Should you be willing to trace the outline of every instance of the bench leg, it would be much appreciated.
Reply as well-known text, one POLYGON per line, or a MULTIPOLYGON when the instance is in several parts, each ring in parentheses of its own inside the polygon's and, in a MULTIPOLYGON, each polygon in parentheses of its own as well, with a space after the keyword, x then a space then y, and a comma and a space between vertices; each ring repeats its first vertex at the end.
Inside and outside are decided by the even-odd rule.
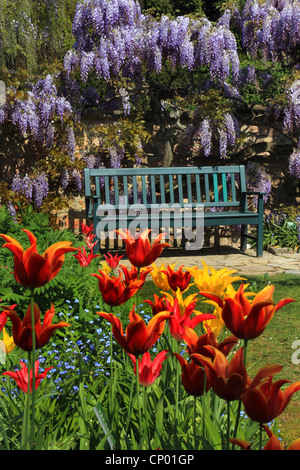
POLYGON ((248 232, 248 225, 241 225, 241 251, 246 251, 247 247, 247 236, 246 236, 248 232))
POLYGON ((259 220, 259 222, 257 228, 257 257, 262 257, 263 255, 263 220, 259 220))

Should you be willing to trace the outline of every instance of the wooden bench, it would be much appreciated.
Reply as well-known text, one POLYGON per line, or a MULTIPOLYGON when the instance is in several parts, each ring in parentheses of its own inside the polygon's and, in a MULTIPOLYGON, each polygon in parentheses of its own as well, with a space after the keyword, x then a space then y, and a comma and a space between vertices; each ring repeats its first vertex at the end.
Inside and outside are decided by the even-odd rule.
MULTIPOLYGON (((115 233, 115 229, 128 227, 133 224, 140 224, 140 229, 149 228, 156 234, 163 228, 167 220, 173 230, 182 229, 184 224, 183 213, 192 224, 194 229, 200 221, 204 226, 241 226, 241 250, 246 251, 248 237, 256 241, 257 256, 261 257, 263 253, 263 199, 264 193, 247 191, 244 165, 234 166, 172 167, 105 169, 84 169, 86 208, 86 218, 91 220, 94 224, 94 229, 106 223, 106 230, 115 233), (249 210, 248 198, 251 195, 257 197, 257 209, 249 210), (256 235, 249 234, 248 225, 256 226, 256 235)), ((100 250, 97 244, 95 252, 100 250)))

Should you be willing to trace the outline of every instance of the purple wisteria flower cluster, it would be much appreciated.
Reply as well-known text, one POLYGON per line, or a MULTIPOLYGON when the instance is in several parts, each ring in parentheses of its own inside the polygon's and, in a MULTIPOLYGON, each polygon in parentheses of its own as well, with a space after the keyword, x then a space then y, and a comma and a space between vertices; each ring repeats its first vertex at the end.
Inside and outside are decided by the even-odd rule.
POLYGON ((258 0, 247 0, 244 8, 240 17, 240 21, 242 36, 242 45, 251 55, 254 58, 261 54, 264 60, 277 61, 281 59, 283 54, 290 53, 293 48, 296 47, 300 39, 300 6, 299 1, 289 0, 268 0, 261 2, 258 0))
MULTIPOLYGON (((287 103, 283 109, 284 117, 283 124, 284 122, 284 129, 288 132, 292 132, 300 126, 300 78, 295 80, 294 80, 292 84, 288 87, 286 91, 286 95, 287 103)), ((300 17, 299 22, 300 24, 300 17)))
POLYGON ((39 173, 33 177, 29 177, 27 173, 23 178, 19 174, 15 175, 12 181, 11 190, 18 194, 22 194, 30 201, 35 203, 36 207, 40 207, 43 201, 48 195, 49 188, 48 179, 45 173, 39 173))
POLYGON ((97 76, 107 80, 118 75, 122 71, 123 77, 134 78, 143 78, 143 65, 146 64, 148 70, 157 72, 161 71, 163 60, 168 59, 173 67, 180 66, 190 70, 198 66, 208 65, 212 77, 224 82, 231 73, 234 79, 238 79, 239 67, 239 61, 235 36, 228 28, 221 23, 216 25, 206 19, 197 20, 182 16, 172 19, 164 16, 158 21, 147 15, 142 14, 139 3, 133 0, 86 0, 77 4, 73 27, 73 33, 76 39, 75 46, 65 55, 64 66, 68 74, 77 67, 80 67, 81 79, 85 82, 89 74, 93 69, 97 76))
POLYGON ((11 108, 6 110, 6 119, 10 119, 14 125, 18 128, 24 137, 29 135, 41 145, 45 145, 49 148, 53 146, 54 132, 55 134, 54 120, 58 118, 63 123, 66 117, 71 117, 73 112, 70 103, 63 97, 59 95, 52 76, 49 74, 46 78, 38 81, 31 91, 28 91, 28 95, 27 99, 21 100, 15 100, 11 108))
POLYGON ((290 175, 295 177, 299 179, 300 177, 300 141, 299 144, 297 148, 293 151, 289 159, 289 171, 290 175))
MULTIPOLYGON (((269 201, 271 194, 272 187, 271 182, 271 178, 259 164, 255 162, 248 162, 245 168, 246 174, 247 188, 251 191, 260 191, 266 193, 263 197, 265 204, 269 201)), ((254 205, 257 199, 255 195, 253 199, 254 205)))
POLYGON ((212 118, 207 116, 203 119, 197 122, 197 110, 195 113, 195 118, 192 123, 188 127, 187 134, 191 140, 198 139, 203 150, 203 154, 207 157, 211 155, 214 140, 219 142, 219 154, 222 159, 226 158, 228 151, 233 148, 239 135, 239 127, 237 119, 229 112, 225 112, 223 116, 223 120, 220 122, 212 118))

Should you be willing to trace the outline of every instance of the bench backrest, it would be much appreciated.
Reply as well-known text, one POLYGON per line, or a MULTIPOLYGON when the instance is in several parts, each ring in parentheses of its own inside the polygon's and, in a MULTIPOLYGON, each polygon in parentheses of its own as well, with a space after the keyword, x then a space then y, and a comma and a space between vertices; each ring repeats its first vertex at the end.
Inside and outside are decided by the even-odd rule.
MULTIPOLYGON (((125 197, 128 204, 142 204, 149 208, 154 204, 171 203, 187 204, 203 204, 207 208, 213 207, 240 206, 240 193, 246 190, 245 168, 243 164, 234 166, 174 167, 104 169, 84 169, 85 187, 85 197, 94 199, 97 206, 101 204, 112 204, 116 208, 124 203, 125 197)), ((93 216, 88 207, 89 217, 93 216)))

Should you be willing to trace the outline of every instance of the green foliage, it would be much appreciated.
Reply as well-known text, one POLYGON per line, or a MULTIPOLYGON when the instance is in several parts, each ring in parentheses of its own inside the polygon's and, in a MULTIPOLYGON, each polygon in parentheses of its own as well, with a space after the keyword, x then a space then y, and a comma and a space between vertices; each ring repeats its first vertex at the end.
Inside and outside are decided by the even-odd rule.
POLYGON ((58 60, 62 60, 64 55, 74 42, 72 34, 72 24, 77 0, 64 0, 60 2, 33 0, 0 0, 0 41, 1 45, 0 54, 0 66, 4 65, 9 68, 20 68, 27 69, 30 74, 34 74, 58 60))
POLYGON ((281 248, 286 247, 297 251, 299 247, 299 216, 297 208, 286 208, 282 205, 279 209, 275 210, 270 215, 266 216, 265 215, 263 240, 264 248, 277 247, 281 248))
POLYGON ((155 17, 159 17, 162 15, 175 15, 198 14, 203 15, 202 3, 203 4, 202 0, 153 0, 140 0, 141 7, 147 12, 155 17))
POLYGON ((145 126, 145 121, 139 116, 134 119, 122 118, 113 123, 96 125, 90 130, 90 134, 93 144, 90 150, 92 154, 100 153, 109 157, 110 148, 122 150, 126 159, 126 165, 135 162, 135 159, 143 157, 144 153, 142 143, 148 142, 150 135, 145 126))

